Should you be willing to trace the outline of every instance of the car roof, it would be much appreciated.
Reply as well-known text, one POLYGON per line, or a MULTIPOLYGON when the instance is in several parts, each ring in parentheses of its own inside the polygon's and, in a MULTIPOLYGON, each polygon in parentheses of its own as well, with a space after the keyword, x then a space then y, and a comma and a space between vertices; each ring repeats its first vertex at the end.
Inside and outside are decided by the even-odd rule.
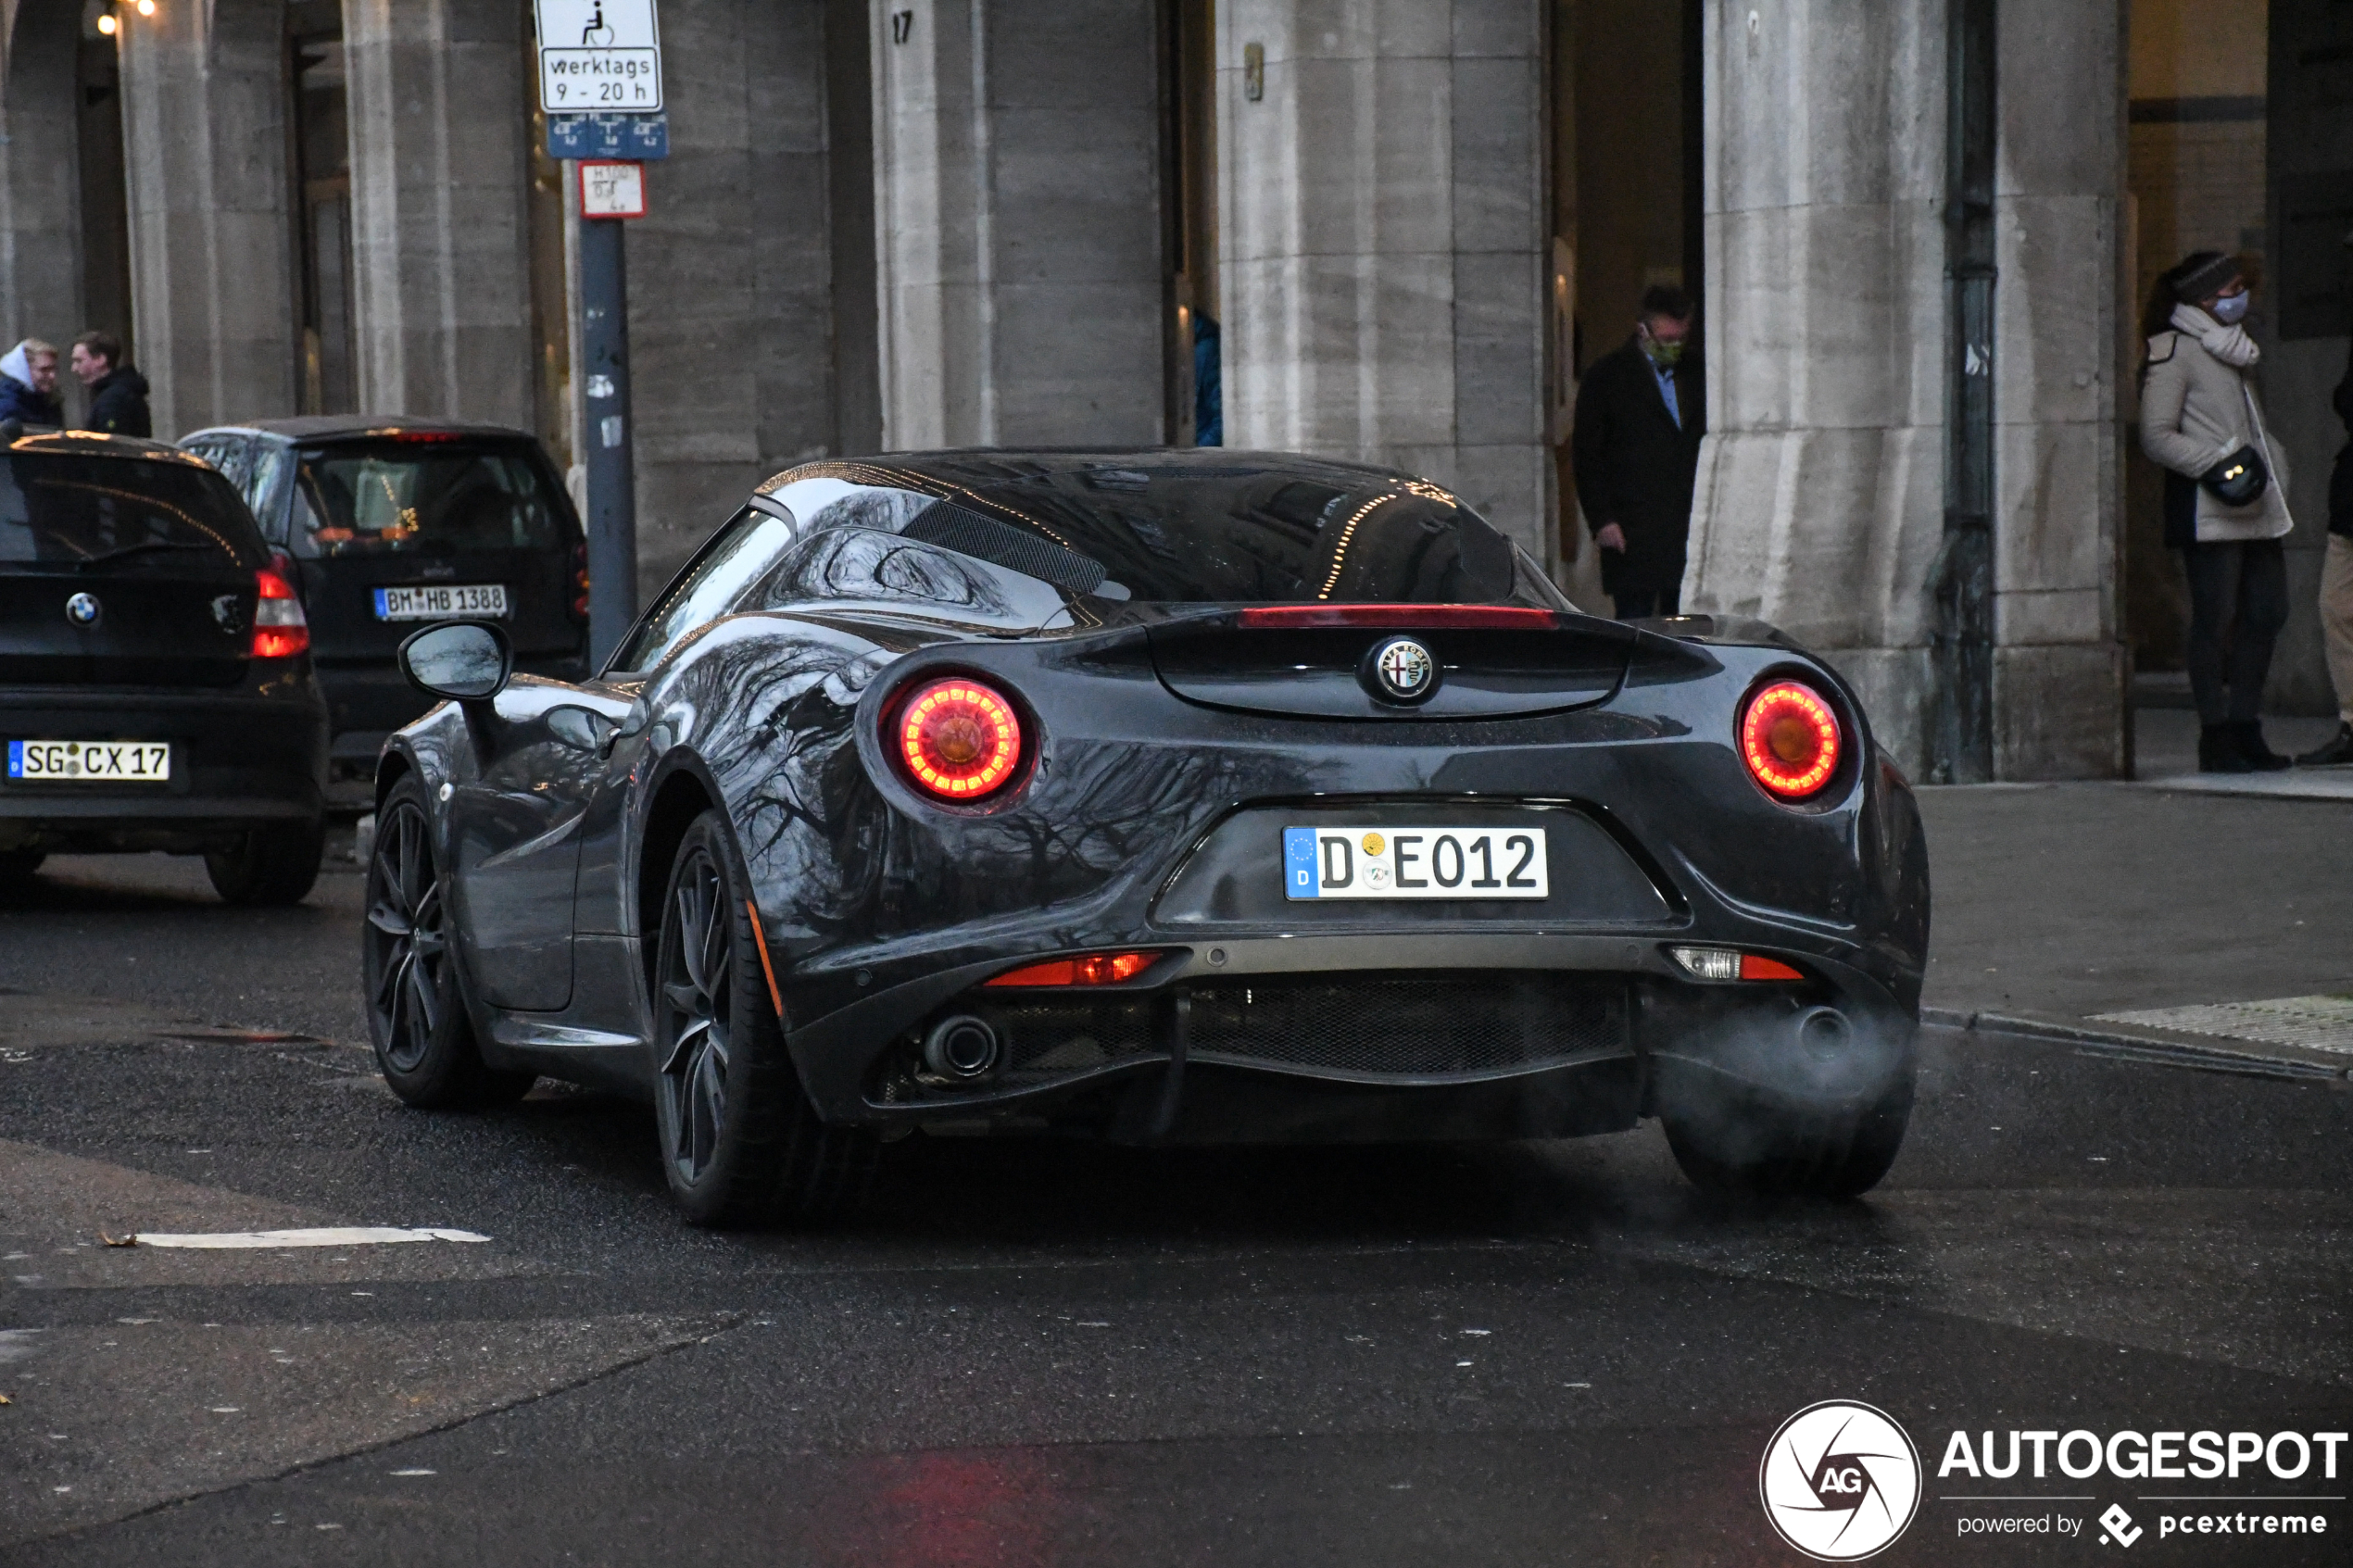
POLYGON ((215 433, 262 434, 292 442, 307 443, 373 438, 406 433, 468 435, 510 439, 536 440, 531 432, 494 424, 400 415, 335 414, 259 420, 208 427, 182 437, 183 441, 215 433))
POLYGON ((853 477, 848 470, 863 470, 855 483, 886 483, 894 471, 960 488, 975 488, 998 483, 1129 468, 1167 476, 1207 480, 1277 474, 1333 483, 1344 488, 1416 477, 1394 469, 1304 454, 1216 447, 1142 447, 1139 448, 971 448, 881 454, 867 458, 814 460, 779 471, 756 488, 764 495, 799 477, 853 477))
POLYGON ((57 431, 25 434, 7 444, 7 450, 18 453, 68 454, 74 456, 150 460, 168 459, 208 469, 203 459, 169 443, 91 431, 57 431))

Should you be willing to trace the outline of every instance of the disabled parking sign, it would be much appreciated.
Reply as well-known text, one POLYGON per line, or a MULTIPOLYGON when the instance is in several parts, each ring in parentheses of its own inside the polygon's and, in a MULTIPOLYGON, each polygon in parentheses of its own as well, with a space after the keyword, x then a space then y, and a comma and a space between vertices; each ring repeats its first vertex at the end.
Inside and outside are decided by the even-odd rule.
POLYGON ((549 114, 645 114, 663 109, 660 45, 655 0, 535 0, 542 110, 549 114))

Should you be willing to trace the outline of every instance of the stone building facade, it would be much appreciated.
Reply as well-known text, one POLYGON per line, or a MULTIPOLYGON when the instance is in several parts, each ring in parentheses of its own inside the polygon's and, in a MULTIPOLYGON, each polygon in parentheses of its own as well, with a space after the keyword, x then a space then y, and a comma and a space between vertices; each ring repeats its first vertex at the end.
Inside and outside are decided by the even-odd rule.
MULTIPOLYGON (((642 577, 659 582, 765 472, 808 457, 938 445, 1157 445, 1195 439, 1194 341, 1217 323, 1226 443, 1362 458, 1416 470, 1456 490, 1541 556, 1580 601, 1604 608, 1562 458, 1579 370, 1624 339, 1642 284, 1677 281, 1702 296, 1708 419, 1685 606, 1771 618, 1847 670, 1907 767, 1931 772, 1944 671, 1934 589, 1948 546, 1954 400, 1967 374, 1990 378, 1992 772, 2005 778, 2101 775, 2123 770, 2134 657, 2162 662, 2165 564, 2133 543, 2129 442, 2137 294, 2153 254, 2191 239, 2196 215, 2273 211, 2231 156, 2266 180, 2263 90, 2203 59, 2186 76, 2228 86, 2143 113, 2165 50, 2246 24, 2239 0, 661 0, 672 157, 648 168, 649 213, 627 232, 642 577), (1976 6, 1991 27, 1993 316, 1982 343, 1957 343, 1947 265, 1957 18, 1976 6)), ((529 0, 0 0, 0 332, 60 339, 89 324, 120 332, 153 381, 158 431, 306 410, 456 416, 532 428, 568 463, 581 425, 573 325, 575 196, 535 116, 529 0)), ((2303 314, 2262 322, 2298 396, 2344 358, 2344 327, 2307 257, 2282 255, 2303 314)), ((2332 432, 2299 408, 2280 420, 2296 433, 2299 535, 2316 525, 2332 432)), ((2284 44, 2340 25, 2325 0, 2270 0, 2273 106, 2284 44)), ((2290 185, 2325 196, 2353 152, 2303 130, 2290 185)), ((2283 659, 2282 698, 2317 701, 2309 634, 2283 659)), ((2264 218, 2232 241, 2261 252, 2264 218)))

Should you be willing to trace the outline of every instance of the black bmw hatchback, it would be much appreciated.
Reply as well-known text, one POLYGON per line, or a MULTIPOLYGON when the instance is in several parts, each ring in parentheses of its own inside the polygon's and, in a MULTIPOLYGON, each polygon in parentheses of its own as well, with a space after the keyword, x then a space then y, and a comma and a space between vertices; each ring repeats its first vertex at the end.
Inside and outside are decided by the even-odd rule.
POLYGON ((214 886, 233 903, 292 903, 309 891, 321 863, 326 762, 326 711, 311 669, 303 608, 236 492, 204 463, 165 444, 77 433, 17 437, 0 446, 0 896, 20 887, 52 852, 160 851, 204 854, 214 886))
POLYGON ((341 777, 370 778, 384 738, 430 707, 395 668, 394 655, 404 636, 428 621, 455 618, 496 621, 508 632, 522 671, 560 679, 583 678, 587 650, 585 551, 582 528, 563 486, 537 440, 525 433, 498 426, 359 416, 320 416, 198 430, 180 443, 218 468, 244 495, 271 547, 286 555, 311 628, 314 661, 329 704, 333 772, 341 777))

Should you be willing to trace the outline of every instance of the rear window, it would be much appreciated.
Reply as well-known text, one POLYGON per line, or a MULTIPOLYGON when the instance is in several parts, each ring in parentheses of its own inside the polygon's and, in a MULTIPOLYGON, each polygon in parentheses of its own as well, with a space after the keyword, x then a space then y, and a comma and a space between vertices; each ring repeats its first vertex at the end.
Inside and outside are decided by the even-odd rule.
POLYGON ((554 480, 529 444, 447 444, 389 439, 304 451, 299 459, 293 542, 299 553, 324 557, 409 552, 439 555, 488 551, 560 549, 567 541, 569 510, 554 480))
POLYGON ((874 528, 1039 579, 1076 596, 1161 602, 1507 602, 1520 595, 1510 543, 1459 498, 1427 482, 1315 467, 1104 465, 1021 471, 1011 471, 941 495, 923 475, 906 474, 903 486, 874 482, 897 477, 880 465, 816 465, 786 474, 769 493, 807 526, 874 528))
POLYGON ((18 451, 0 460, 0 562, 118 565, 130 569, 196 562, 247 568, 264 565, 264 555, 255 524, 233 488, 216 472, 182 461, 130 459, 18 451))

